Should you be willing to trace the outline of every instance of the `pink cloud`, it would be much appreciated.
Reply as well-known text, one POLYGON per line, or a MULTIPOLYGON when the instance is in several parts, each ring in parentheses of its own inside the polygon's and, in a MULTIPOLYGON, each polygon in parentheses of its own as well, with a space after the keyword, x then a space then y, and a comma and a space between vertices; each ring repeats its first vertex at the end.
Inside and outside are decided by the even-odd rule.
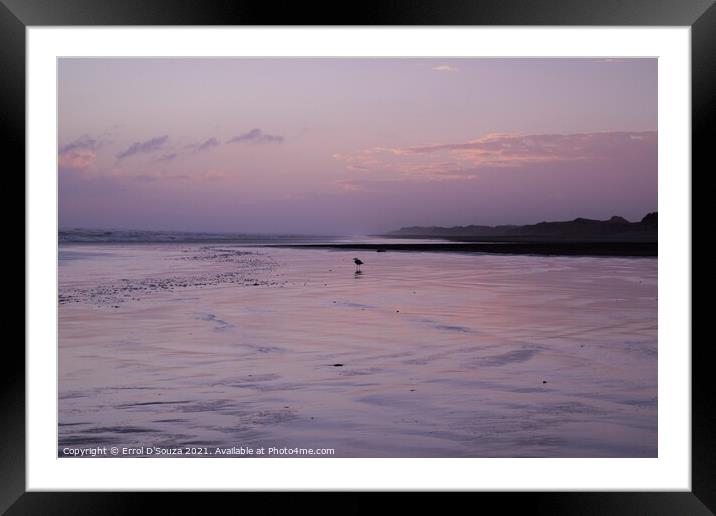
POLYGON ((603 132, 564 134, 530 134, 492 133, 468 142, 430 144, 396 148, 375 147, 352 154, 337 155, 333 157, 344 162, 348 171, 376 171, 434 179, 465 178, 465 174, 472 174, 482 167, 517 167, 529 164, 548 163, 588 160, 608 160, 620 155, 626 155, 648 147, 656 150, 658 132, 654 131, 638 132, 603 132))
POLYGON ((506 161, 555 161, 579 159, 595 159, 607 157, 614 148, 629 144, 635 140, 656 142, 657 132, 597 132, 595 133, 559 134, 543 134, 529 135, 494 133, 466 143, 425 145, 396 150, 398 154, 426 154, 444 151, 455 153, 463 153, 479 162, 488 161, 490 165, 497 165, 506 161))
POLYGON ((58 164, 60 168, 79 170, 85 170, 91 167, 97 158, 96 151, 102 147, 107 140, 99 138, 93 138, 88 135, 84 135, 75 140, 59 147, 58 152, 58 164))
POLYGON ((87 149, 72 149, 58 155, 58 163, 60 168, 63 168, 77 170, 85 170, 92 166, 96 159, 96 154, 93 150, 87 149))

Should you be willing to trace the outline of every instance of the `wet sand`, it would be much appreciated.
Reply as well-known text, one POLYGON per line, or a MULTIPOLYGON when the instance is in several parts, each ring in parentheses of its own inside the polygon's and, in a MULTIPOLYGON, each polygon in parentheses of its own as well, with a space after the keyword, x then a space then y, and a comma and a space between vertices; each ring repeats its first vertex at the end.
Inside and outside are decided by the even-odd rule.
POLYGON ((281 447, 334 448, 336 457, 654 457, 657 453, 657 261, 652 258, 563 257, 418 252, 382 253, 334 249, 244 248, 225 245, 62 245, 59 251, 59 455, 65 447, 116 446, 281 447), (354 274, 353 255, 366 261, 361 275, 354 274))
POLYGON ((536 241, 472 242, 467 241, 453 242, 433 242, 429 243, 416 239, 410 243, 384 243, 380 242, 362 243, 283 244, 282 247, 337 249, 371 251, 449 252, 507 254, 559 256, 603 256, 626 257, 656 257, 658 253, 658 244, 654 242, 543 242, 536 241))

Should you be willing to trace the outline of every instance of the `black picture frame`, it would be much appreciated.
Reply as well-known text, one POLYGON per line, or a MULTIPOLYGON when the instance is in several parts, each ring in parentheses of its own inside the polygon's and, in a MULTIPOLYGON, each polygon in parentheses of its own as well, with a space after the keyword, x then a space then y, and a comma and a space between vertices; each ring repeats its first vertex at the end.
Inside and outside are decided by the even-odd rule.
MULTIPOLYGON (((30 26, 145 25, 450 25, 691 26, 692 92, 692 170, 706 171, 712 145, 709 136, 716 117, 716 7, 713 0, 478 0, 396 0, 358 3, 251 2, 244 0, 57 0, 0 0, 0 123, 5 131, 5 150, 11 161, 5 172, 25 170, 25 29, 30 26)), ((484 502, 499 504, 501 511, 521 508, 537 514, 713 514, 716 510, 716 420, 708 340, 692 342, 692 492, 529 493, 475 493, 484 502)), ((25 492, 25 352, 14 339, 5 342, 4 372, 2 376, 2 439, 0 443, 0 509, 10 514, 116 514, 142 512, 148 501, 161 502, 161 513, 169 512, 173 506, 191 510, 193 502, 184 494, 162 494, 25 492)), ((350 511, 358 510, 362 502, 356 501, 344 507, 350 511)), ((302 495, 293 494, 291 500, 302 500, 302 495)), ((255 500, 243 498, 242 505, 255 500)), ((421 495, 412 499, 420 503, 421 495)))

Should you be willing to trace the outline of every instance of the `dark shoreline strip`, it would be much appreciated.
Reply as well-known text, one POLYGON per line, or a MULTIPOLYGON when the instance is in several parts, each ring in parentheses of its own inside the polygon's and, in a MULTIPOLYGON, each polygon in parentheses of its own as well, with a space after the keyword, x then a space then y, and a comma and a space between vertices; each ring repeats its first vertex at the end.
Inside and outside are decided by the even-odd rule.
POLYGON ((514 243, 457 243, 373 244, 287 244, 271 245, 266 247, 330 249, 377 251, 447 252, 534 255, 589 256, 636 257, 658 257, 658 244, 653 242, 533 242, 516 242, 514 243))

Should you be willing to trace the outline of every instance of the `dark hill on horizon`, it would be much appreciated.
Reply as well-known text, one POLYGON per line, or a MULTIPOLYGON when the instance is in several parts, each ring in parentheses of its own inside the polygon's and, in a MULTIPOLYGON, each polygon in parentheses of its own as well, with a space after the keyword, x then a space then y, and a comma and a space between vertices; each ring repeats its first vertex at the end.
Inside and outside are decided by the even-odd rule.
POLYGON ((658 212, 652 212, 644 216, 640 222, 631 222, 619 216, 614 216, 607 220, 579 218, 569 221, 542 222, 529 225, 509 225, 489 226, 475 225, 450 227, 424 226, 405 227, 382 236, 413 238, 440 238, 458 241, 478 241, 482 240, 524 242, 556 242, 571 241, 594 242, 658 242, 658 212))

